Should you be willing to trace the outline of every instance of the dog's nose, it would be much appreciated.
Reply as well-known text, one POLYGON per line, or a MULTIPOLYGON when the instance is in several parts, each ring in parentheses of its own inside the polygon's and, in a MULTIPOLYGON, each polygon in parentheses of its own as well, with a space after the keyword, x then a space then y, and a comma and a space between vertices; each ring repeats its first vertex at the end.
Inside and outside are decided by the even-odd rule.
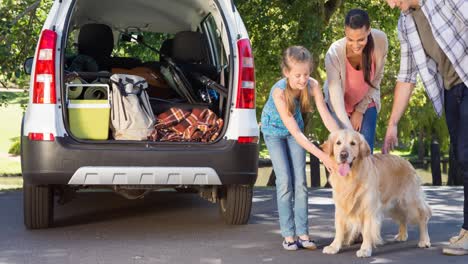
POLYGON ((347 160, 348 156, 349 156, 348 152, 344 151, 341 151, 340 154, 340 159, 343 161, 347 160))

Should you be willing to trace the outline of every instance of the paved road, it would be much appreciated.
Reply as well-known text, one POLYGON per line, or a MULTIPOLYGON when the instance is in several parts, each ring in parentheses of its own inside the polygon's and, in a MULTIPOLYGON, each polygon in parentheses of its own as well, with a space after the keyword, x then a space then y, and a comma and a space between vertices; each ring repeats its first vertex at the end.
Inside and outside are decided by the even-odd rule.
MULTIPOLYGON (((0 193, 0 263, 162 263, 202 263, 206 264, 237 263, 428 263, 468 263, 468 257, 449 257, 441 255, 441 248, 449 236, 458 232, 462 211, 462 189, 444 187, 434 188, 426 188, 427 196, 435 214, 430 222, 430 233, 434 247, 428 249, 417 249, 417 228, 410 228, 409 241, 402 243, 388 242, 396 231, 396 225, 386 219, 383 228, 383 237, 387 242, 374 251, 374 256, 367 259, 358 259, 355 255, 358 245, 347 248, 341 253, 331 256, 322 254, 321 250, 288 252, 281 249, 277 213, 275 203, 274 189, 260 188, 255 190, 252 216, 248 226, 226 226, 219 219, 217 206, 205 201, 193 194, 181 194, 173 192, 156 192, 142 200, 130 201, 111 193, 93 192, 80 193, 78 197, 70 203, 56 208, 56 226, 50 229, 29 231, 23 227, 22 200, 22 193, 18 191, 0 193)), ((309 210, 310 214, 310 231, 321 247, 331 242, 333 235, 333 206, 329 189, 310 190, 309 210)))

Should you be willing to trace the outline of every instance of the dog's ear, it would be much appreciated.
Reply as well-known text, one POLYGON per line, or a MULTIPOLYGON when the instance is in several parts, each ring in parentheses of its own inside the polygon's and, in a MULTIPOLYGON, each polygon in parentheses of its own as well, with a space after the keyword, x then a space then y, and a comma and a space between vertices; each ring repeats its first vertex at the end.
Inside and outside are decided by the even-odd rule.
POLYGON ((362 158, 366 157, 370 155, 370 147, 366 140, 361 133, 360 135, 359 133, 359 142, 360 140, 359 147, 359 154, 361 157, 362 158))
POLYGON ((333 156, 333 148, 334 142, 336 137, 334 133, 331 133, 328 138, 321 146, 321 148, 327 155, 332 156, 333 156))

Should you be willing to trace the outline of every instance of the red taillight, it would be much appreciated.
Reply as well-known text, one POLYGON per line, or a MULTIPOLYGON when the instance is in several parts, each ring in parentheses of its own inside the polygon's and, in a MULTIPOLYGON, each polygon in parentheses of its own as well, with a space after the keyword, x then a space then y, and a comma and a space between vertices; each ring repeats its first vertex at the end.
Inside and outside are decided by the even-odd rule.
POLYGON ((252 51, 249 39, 242 39, 237 42, 239 58, 239 75, 237 95, 236 108, 240 108, 255 109, 255 84, 254 61, 252 51))
POLYGON ((42 32, 36 57, 35 71, 33 86, 33 103, 40 104, 56 104, 55 78, 55 65, 56 45, 57 33, 47 29, 42 32))
POLYGON ((54 141, 55 138, 53 134, 51 133, 29 133, 28 136, 29 140, 36 141, 54 141))
POLYGON ((238 139, 238 143, 243 144, 254 143, 258 143, 258 137, 239 137, 238 139))

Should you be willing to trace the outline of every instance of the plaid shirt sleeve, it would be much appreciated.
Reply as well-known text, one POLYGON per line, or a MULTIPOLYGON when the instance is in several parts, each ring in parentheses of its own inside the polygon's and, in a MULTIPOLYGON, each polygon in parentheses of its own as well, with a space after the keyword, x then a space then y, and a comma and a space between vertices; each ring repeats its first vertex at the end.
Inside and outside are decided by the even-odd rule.
POLYGON ((456 18, 460 20, 465 26, 466 27, 468 27, 468 1, 466 0, 447 0, 445 3, 448 5, 453 12, 456 18))
POLYGON ((396 81, 402 82, 409 83, 416 83, 416 78, 418 71, 409 44, 405 34, 402 32, 407 29, 405 29, 403 23, 403 16, 400 16, 398 23, 398 36, 400 43, 401 54, 400 59, 400 70, 396 81))

